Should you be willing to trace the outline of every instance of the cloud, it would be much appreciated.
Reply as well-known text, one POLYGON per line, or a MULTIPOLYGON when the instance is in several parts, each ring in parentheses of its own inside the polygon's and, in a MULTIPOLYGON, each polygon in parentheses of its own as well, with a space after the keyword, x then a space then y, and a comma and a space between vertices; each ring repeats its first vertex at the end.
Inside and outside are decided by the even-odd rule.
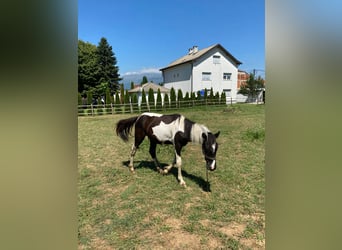
POLYGON ((159 68, 144 68, 138 71, 125 72, 123 75, 124 76, 136 75, 147 74, 161 74, 161 70, 160 72, 159 68))

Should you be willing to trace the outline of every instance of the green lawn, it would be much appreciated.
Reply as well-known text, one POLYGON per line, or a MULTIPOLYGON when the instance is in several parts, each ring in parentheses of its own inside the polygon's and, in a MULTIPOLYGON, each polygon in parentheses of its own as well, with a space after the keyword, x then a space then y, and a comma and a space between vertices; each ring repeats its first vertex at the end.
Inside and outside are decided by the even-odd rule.
MULTIPOLYGON (((167 175, 163 176, 157 172, 148 152, 149 146, 147 138, 142 144, 135 157, 135 174, 131 174, 125 164, 128 161, 133 138, 126 144, 115 135, 115 125, 118 120, 132 116, 128 114, 122 115, 110 115, 78 118, 78 154, 79 176, 78 184, 79 224, 79 249, 213 249, 217 248, 234 249, 265 249, 265 174, 264 170, 265 160, 265 105, 240 104, 227 108, 207 107, 188 110, 180 110, 172 113, 181 113, 191 120, 204 124, 213 132, 222 131, 218 139, 219 147, 217 154, 217 170, 209 173, 210 192, 205 192, 206 169, 200 145, 189 144, 182 150, 182 169, 187 188, 180 186, 177 180, 177 172, 175 168, 167 175)), ((173 147, 157 145, 157 155, 160 163, 169 164, 173 159, 173 147)))

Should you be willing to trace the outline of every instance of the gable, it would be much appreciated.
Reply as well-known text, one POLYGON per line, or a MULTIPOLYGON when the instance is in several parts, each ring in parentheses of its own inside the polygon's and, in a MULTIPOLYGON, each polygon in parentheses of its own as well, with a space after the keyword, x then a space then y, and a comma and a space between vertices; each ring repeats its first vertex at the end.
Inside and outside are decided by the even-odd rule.
POLYGON ((223 47, 219 44, 216 44, 198 51, 196 49, 194 53, 190 53, 170 63, 167 67, 160 69, 161 71, 187 63, 192 63, 196 60, 199 60, 204 57, 208 57, 212 55, 214 51, 218 50, 222 51, 221 55, 222 53, 227 58, 234 64, 238 66, 238 65, 243 64, 232 55, 223 47))

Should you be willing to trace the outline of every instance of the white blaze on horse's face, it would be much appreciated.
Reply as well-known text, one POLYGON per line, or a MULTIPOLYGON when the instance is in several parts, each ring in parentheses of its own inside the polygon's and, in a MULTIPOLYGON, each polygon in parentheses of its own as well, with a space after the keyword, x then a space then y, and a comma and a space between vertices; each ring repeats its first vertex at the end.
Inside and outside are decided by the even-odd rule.
POLYGON ((216 138, 218 137, 219 133, 215 134, 213 134, 210 132, 206 133, 208 134, 204 133, 202 135, 203 141, 202 146, 202 150, 206 161, 206 165, 207 169, 212 171, 216 169, 216 153, 218 148, 218 144, 216 142, 216 138))

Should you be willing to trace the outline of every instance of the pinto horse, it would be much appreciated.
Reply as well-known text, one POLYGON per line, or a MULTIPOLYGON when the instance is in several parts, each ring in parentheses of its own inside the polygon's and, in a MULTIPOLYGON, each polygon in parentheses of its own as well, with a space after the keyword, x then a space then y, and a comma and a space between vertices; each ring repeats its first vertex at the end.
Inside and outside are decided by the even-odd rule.
POLYGON ((167 174, 174 165, 178 168, 178 180, 182 186, 186 187, 186 183, 183 179, 181 171, 181 149, 189 142, 194 142, 202 145, 202 151, 206 164, 206 169, 212 171, 216 169, 216 154, 218 147, 216 140, 220 132, 215 134, 211 133, 207 127, 189 120, 182 115, 178 114, 165 115, 153 113, 144 113, 139 116, 121 120, 117 123, 116 130, 117 135, 124 141, 128 142, 128 137, 133 126, 135 127, 134 141, 130 155, 130 159, 129 168, 131 172, 134 172, 133 162, 135 153, 146 136, 149 138, 150 144, 149 152, 155 164, 158 171, 163 174, 167 174), (161 168, 156 156, 156 148, 157 144, 173 144, 175 151, 175 155, 173 163, 163 168, 161 168))

